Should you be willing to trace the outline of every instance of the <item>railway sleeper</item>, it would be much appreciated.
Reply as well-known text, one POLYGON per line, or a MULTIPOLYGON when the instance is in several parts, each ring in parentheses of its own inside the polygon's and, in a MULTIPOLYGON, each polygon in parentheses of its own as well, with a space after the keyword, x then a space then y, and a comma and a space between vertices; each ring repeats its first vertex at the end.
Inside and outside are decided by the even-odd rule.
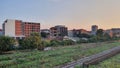
POLYGON ((106 54, 100 55, 96 57, 84 62, 82 65, 83 68, 89 68, 89 65, 95 65, 102 61, 111 57, 119 53, 120 53, 120 49, 117 49, 113 50, 106 54))

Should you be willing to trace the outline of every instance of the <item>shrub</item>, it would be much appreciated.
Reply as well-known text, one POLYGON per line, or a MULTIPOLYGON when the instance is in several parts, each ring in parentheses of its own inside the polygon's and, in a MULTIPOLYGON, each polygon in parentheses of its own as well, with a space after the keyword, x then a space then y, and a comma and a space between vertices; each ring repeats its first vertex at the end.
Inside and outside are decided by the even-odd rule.
POLYGON ((64 40, 62 41, 63 45, 74 45, 76 43, 74 41, 70 40, 64 40))
POLYGON ((55 46, 59 45, 59 41, 55 40, 51 40, 50 42, 50 46, 55 46))
POLYGON ((13 38, 6 36, 0 36, 0 49, 1 53, 3 51, 8 51, 13 49, 15 48, 13 48, 15 44, 15 40, 13 38))
POLYGON ((19 40, 20 49, 35 49, 35 46, 34 46, 32 41, 31 38, 27 38, 23 40, 19 40))
POLYGON ((88 43, 88 40, 83 39, 79 39, 81 40, 77 41, 78 44, 83 43, 88 43))
POLYGON ((46 48, 47 47, 51 46, 50 41, 42 41, 42 46, 43 44, 46 48))
POLYGON ((31 36, 26 38, 23 40, 19 40, 19 42, 21 49, 33 49, 37 48, 39 50, 43 50, 44 49, 44 45, 42 45, 41 38, 39 34, 40 33, 31 33, 31 36))

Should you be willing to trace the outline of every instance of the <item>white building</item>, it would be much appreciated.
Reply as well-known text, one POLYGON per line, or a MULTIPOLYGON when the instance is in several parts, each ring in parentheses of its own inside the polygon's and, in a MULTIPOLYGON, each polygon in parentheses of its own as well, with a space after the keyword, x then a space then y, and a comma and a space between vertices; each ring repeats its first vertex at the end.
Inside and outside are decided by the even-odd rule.
MULTIPOLYGON (((16 34, 17 29, 16 31, 17 26, 16 28, 17 23, 16 25, 16 20, 7 19, 9 20, 5 20, 3 24, 3 35, 16 38, 19 37, 19 38, 26 37, 24 35, 20 35, 16 34)), ((21 27, 20 26, 20 28, 21 28, 21 27)))

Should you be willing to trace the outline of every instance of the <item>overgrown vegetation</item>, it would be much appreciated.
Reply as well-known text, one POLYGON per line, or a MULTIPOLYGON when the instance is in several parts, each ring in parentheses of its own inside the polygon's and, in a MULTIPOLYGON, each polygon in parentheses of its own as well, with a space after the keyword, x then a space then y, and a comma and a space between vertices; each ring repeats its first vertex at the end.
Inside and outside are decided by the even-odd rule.
POLYGON ((8 51, 14 49, 15 41, 13 38, 5 36, 0 36, 0 53, 5 52, 3 51, 8 51))
POLYGON ((42 45, 41 38, 39 34, 40 33, 32 33, 31 36, 21 40, 19 40, 20 49, 35 49, 35 48, 39 50, 43 50, 44 49, 44 45, 42 45))
POLYGON ((38 33, 31 33, 31 36, 29 37, 24 38, 26 39, 22 39, 18 40, 19 47, 17 48, 15 47, 13 43, 15 42, 14 39, 13 39, 9 37, 1 36, 0 38, 1 42, 0 45, 1 51, 0 49, 1 53, 2 51, 6 51, 16 49, 31 49, 32 50, 33 49, 44 50, 45 47, 61 46, 66 46, 78 44, 85 43, 101 42, 115 40, 119 40, 120 38, 116 37, 111 37, 107 34, 104 34, 102 29, 100 29, 96 32, 98 33, 94 36, 89 36, 88 38, 88 35, 84 34, 78 36, 81 38, 79 41, 75 42, 71 40, 51 40, 47 41, 47 40, 42 41, 41 38, 40 34, 38 33))
POLYGON ((72 61, 82 58, 86 56, 90 56, 90 55, 98 53, 107 49, 109 49, 120 45, 120 42, 109 43, 105 42, 107 43, 94 43, 84 44, 72 46, 64 46, 54 47, 54 49, 49 51, 43 51, 35 50, 28 52, 20 52, 20 51, 13 53, 15 54, 1 55, 0 58, 0 68, 52 68, 56 66, 65 64, 72 61))

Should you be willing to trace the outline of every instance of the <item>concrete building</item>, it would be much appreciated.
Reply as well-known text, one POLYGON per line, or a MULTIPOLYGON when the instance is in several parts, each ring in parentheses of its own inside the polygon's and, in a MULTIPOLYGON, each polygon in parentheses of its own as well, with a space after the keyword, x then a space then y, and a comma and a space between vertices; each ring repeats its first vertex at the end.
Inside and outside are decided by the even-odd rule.
POLYGON ((3 32, 1 28, 0 30, 0 36, 4 35, 3 34, 3 32))
POLYGON ((96 35, 97 29, 98 31, 98 26, 96 25, 92 25, 91 30, 91 35, 96 35))
POLYGON ((113 37, 113 33, 111 29, 107 29, 109 30, 105 30, 104 33, 105 34, 107 34, 111 37, 113 37))
POLYGON ((68 28, 62 25, 58 25, 54 27, 51 27, 50 29, 50 33, 51 39, 63 39, 64 36, 68 36, 68 28))
POLYGON ((73 30, 68 30, 68 37, 73 37, 73 30))
POLYGON ((23 22, 23 29, 24 27, 23 31, 24 30, 23 32, 25 36, 26 37, 28 37, 32 34, 31 33, 35 32, 40 33, 40 23, 28 22, 23 22))
POLYGON ((50 35, 50 30, 48 29, 41 29, 41 32, 49 33, 50 35))
POLYGON ((50 30, 48 29, 41 29, 41 37, 44 38, 45 39, 49 39, 50 37, 50 30), (44 37, 42 37, 42 36, 43 36, 44 37))
POLYGON ((113 34, 113 36, 120 37, 120 28, 112 28, 111 30, 113 34))
POLYGON ((4 21, 3 26, 3 35, 12 37, 17 38, 22 38, 30 36, 31 33, 34 32, 39 32, 40 34, 40 23, 26 22, 21 21, 23 20, 14 20, 8 19, 4 21))
POLYGON ((111 29, 105 30, 105 33, 109 34, 111 37, 116 36, 116 37, 120 37, 120 28, 113 28, 111 29))
POLYGON ((89 35, 90 34, 89 31, 88 31, 84 29, 75 29, 71 30, 73 31, 73 37, 78 37, 78 35, 83 34, 88 34, 89 35))

